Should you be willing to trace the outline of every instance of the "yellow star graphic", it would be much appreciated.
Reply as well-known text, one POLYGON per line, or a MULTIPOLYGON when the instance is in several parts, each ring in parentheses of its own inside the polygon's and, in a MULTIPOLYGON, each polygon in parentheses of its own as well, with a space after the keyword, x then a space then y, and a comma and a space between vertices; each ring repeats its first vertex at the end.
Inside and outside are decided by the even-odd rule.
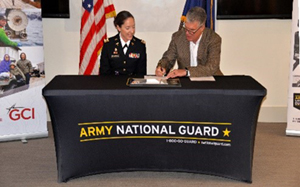
POLYGON ((224 137, 227 136, 229 137, 229 134, 231 131, 230 132, 227 128, 223 131, 224 135, 223 134, 224 137))

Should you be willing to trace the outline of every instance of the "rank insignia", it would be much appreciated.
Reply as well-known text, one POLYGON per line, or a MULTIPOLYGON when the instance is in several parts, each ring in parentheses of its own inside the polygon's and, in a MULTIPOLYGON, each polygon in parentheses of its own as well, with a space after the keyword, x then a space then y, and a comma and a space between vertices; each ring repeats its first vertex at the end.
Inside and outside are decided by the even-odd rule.
POLYGON ((118 54, 118 52, 117 48, 115 48, 113 54, 118 54))

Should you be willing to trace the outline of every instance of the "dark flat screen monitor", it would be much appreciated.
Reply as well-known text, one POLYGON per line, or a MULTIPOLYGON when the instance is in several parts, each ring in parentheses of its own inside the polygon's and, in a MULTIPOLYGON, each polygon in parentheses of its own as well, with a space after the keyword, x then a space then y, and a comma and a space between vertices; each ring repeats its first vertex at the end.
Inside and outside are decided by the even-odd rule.
POLYGON ((70 11, 69 4, 69 0, 41 0, 42 12, 42 17, 45 18, 70 18, 70 11))
POLYGON ((216 0, 217 4, 217 19, 292 19, 292 10, 293 0, 216 0))

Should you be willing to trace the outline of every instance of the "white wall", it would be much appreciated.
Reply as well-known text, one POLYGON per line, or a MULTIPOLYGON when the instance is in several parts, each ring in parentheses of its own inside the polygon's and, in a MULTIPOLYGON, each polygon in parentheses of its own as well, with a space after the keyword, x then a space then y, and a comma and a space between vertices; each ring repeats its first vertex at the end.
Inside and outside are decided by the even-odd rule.
MULTIPOLYGON (((260 112, 259 121, 264 122, 286 122, 287 110, 288 76, 289 69, 291 30, 291 20, 276 20, 270 19, 268 20, 217 20, 216 27, 216 31, 222 38, 221 70, 227 75, 250 75, 267 88, 268 92, 263 104, 260 112)), ((178 29, 180 17, 184 6, 185 0, 170 0, 166 1, 156 0, 125 0, 113 0, 117 12, 124 10, 128 10, 135 16, 136 24, 136 36, 146 41, 148 60, 148 74, 153 74, 157 62, 167 48, 171 38, 171 34, 178 29)), ((55 75, 64 74, 78 74, 79 54, 79 36, 81 9, 81 1, 70 1, 71 19, 43 19, 46 80, 47 84, 55 75)), ((112 23, 112 18, 107 21, 108 37, 117 34, 112 23)))

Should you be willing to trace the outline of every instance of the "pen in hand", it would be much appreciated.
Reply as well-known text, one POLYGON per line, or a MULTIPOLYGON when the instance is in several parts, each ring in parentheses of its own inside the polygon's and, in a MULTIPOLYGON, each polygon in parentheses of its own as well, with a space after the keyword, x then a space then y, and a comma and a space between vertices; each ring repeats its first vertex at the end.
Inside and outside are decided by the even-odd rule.
POLYGON ((158 66, 155 71, 156 76, 164 77, 166 73, 166 69, 161 66, 158 66))
POLYGON ((162 75, 163 78, 165 75, 164 70, 161 66, 160 68, 162 75))

